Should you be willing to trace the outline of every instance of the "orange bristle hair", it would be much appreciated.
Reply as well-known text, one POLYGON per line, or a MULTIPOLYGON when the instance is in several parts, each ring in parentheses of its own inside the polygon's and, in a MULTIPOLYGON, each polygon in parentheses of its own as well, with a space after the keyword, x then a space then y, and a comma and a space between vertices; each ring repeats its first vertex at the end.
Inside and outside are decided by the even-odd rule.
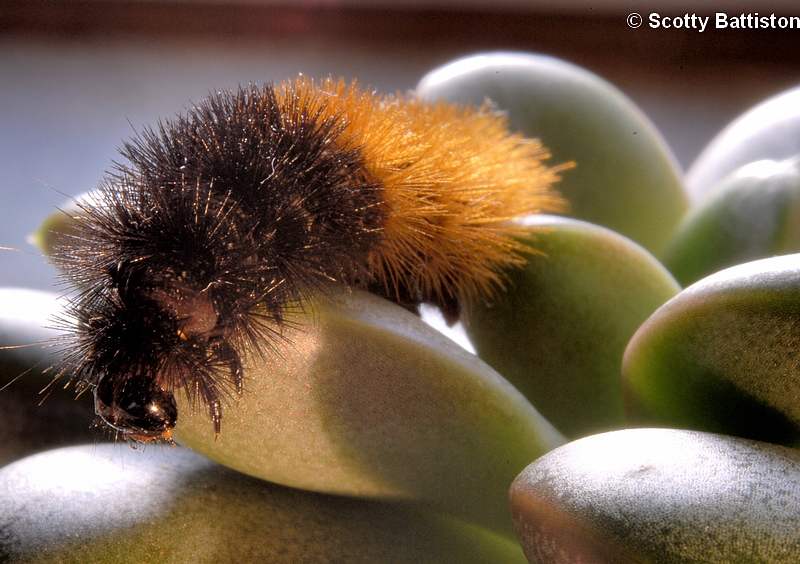
POLYGON ((412 96, 383 97, 361 90, 358 84, 328 79, 317 85, 302 77, 295 82, 282 84, 277 92, 286 104, 296 97, 301 105, 328 117, 346 122, 345 134, 361 147, 368 172, 381 181, 390 213, 383 227, 383 242, 370 258, 370 274, 384 285, 387 296, 402 300, 397 288, 414 288, 423 299, 444 306, 448 300, 487 295, 502 288, 502 272, 509 266, 522 264, 524 247, 512 237, 519 232, 509 221, 532 213, 563 210, 563 201, 550 189, 562 167, 548 168, 541 162, 549 156, 540 142, 509 133, 507 121, 504 115, 445 103, 428 104, 412 96))

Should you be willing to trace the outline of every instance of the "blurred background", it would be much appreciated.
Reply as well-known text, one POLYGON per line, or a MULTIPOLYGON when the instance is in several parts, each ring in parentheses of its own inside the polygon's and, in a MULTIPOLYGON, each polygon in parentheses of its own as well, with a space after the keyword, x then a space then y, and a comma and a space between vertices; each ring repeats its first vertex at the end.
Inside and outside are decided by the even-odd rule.
POLYGON ((4 0, 0 6, 0 245, 26 251, 0 253, 0 285, 52 289, 53 270, 26 239, 44 218, 69 198, 91 189, 116 157, 116 148, 137 129, 180 111, 212 90, 285 79, 302 72, 313 77, 330 75, 355 78, 379 91, 390 93, 412 89, 426 72, 453 59, 482 51, 505 50, 537 52, 560 57, 585 67, 615 84, 637 103, 660 128, 684 169, 720 129, 745 109, 785 89, 800 84, 799 30, 739 29, 653 29, 648 26, 650 12, 673 17, 694 13, 714 19, 714 13, 800 16, 796 0, 765 2, 711 2, 655 1, 637 2, 635 10, 619 1, 491 0, 231 0, 4 0), (636 30, 627 26, 626 16, 634 10, 642 15, 645 23, 636 30))

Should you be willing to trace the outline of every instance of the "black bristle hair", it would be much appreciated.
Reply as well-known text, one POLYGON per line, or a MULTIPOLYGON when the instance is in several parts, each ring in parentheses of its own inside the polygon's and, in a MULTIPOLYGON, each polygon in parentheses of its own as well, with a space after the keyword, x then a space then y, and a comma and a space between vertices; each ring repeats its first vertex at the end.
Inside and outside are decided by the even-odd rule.
POLYGON ((365 275, 362 257, 378 244, 385 210, 380 201, 381 184, 364 171, 358 146, 344 136, 339 122, 309 109, 295 99, 288 106, 279 102, 272 87, 249 86, 234 92, 217 93, 178 118, 160 123, 124 145, 120 153, 130 164, 118 164, 94 194, 99 205, 85 206, 77 216, 78 232, 56 251, 55 260, 65 271, 68 284, 83 289, 74 300, 71 314, 77 321, 77 336, 65 364, 83 387, 97 388, 107 376, 113 380, 112 398, 144 385, 169 390, 183 388, 190 397, 207 405, 217 433, 220 427, 222 395, 242 388, 241 350, 259 351, 274 339, 286 304, 300 301, 304 290, 322 277, 352 282, 365 275))

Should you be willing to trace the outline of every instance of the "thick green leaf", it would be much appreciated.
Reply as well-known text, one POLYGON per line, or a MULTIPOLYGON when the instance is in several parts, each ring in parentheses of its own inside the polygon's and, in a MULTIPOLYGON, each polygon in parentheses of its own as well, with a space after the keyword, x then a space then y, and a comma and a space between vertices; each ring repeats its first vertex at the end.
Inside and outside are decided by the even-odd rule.
POLYGON ((630 338, 645 319, 681 289, 668 272, 643 248, 609 229, 573 219, 538 214, 525 219, 532 233, 524 242, 542 254, 530 255, 528 265, 508 272, 508 289, 490 301, 474 301, 465 310, 465 328, 479 356, 515 385, 552 424, 572 438, 626 426, 620 370, 622 355, 630 338))
POLYGON ((760 161, 746 165, 721 181, 686 217, 674 236, 664 256, 664 263, 684 286, 694 282, 721 269, 757 259, 800 251, 800 161, 797 157, 786 162, 760 161))
POLYGON ((30 235, 30 240, 47 256, 51 255, 63 234, 74 235, 78 233, 72 218, 84 215, 83 205, 96 206, 101 204, 91 192, 87 192, 67 201, 55 211, 47 216, 35 232, 30 235))
POLYGON ((687 189, 694 200, 698 201, 721 180, 739 168, 749 163, 761 160, 784 160, 800 154, 800 87, 796 87, 775 96, 747 111, 731 123, 713 139, 687 171, 685 180, 687 189))
POLYGON ((779 443, 800 446, 800 255, 794 254, 751 262, 727 269, 703 279, 684 290, 653 314, 634 335, 625 353, 622 371, 630 415, 636 422, 710 431, 779 443))
POLYGON ((525 562, 518 545, 506 538, 444 516, 387 503, 325 495, 282 487, 243 475, 183 449, 148 447, 139 453, 123 445, 91 445, 47 452, 17 462, 0 470, 0 558, 5 563, 115 564, 168 562, 173 564, 298 562, 409 563, 525 562))
POLYGON ((488 99, 499 109, 507 113, 511 128, 529 137, 540 139, 552 154, 551 163, 575 162, 575 168, 564 172, 562 181, 556 186, 570 203, 572 216, 608 227, 634 240, 657 255, 663 250, 669 236, 688 206, 680 172, 673 155, 660 134, 645 115, 623 93, 603 79, 585 69, 556 58, 533 54, 499 52, 476 55, 454 61, 428 73, 417 86, 417 94, 429 102, 438 99, 481 105, 488 99))
POLYGON ((507 490, 516 474, 531 461, 564 440, 511 385, 480 360, 425 324, 416 316, 387 301, 362 291, 331 288, 329 295, 309 299, 308 313, 287 317, 282 339, 262 358, 253 358, 247 369, 243 398, 225 408, 221 435, 216 439, 205 409, 193 409, 185 398, 179 397, 180 414, 174 437, 180 442, 221 463, 251 475, 290 486, 334 493, 413 501, 513 535, 507 506, 507 490))
POLYGON ((800 451, 770 444, 699 432, 657 429, 615 431, 582 439, 555 450, 531 464, 515 481, 509 493, 515 525, 530 563, 655 563, 708 564, 795 563, 800 550, 800 451))

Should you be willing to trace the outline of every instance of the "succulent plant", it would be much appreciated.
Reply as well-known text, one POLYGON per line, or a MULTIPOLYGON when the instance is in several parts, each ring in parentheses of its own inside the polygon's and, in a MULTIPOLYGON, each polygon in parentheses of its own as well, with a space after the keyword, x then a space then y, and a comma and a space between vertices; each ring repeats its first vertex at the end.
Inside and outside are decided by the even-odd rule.
MULTIPOLYGON (((248 356, 243 394, 229 398, 219 437, 209 426, 205 407, 179 394, 173 446, 146 444, 137 451, 121 445, 91 443, 103 434, 92 426, 92 403, 52 382, 54 357, 40 347, 18 347, 53 336, 40 328, 60 307, 55 295, 0 290, 0 348, 2 427, 0 486, 0 559, 10 562, 238 562, 293 561, 316 562, 793 562, 800 551, 800 302, 800 241, 796 90, 772 99, 733 122, 683 177, 665 141, 643 113, 615 87, 586 70, 552 57, 520 53, 486 53, 454 61, 425 75, 416 91, 421 99, 491 105, 524 135, 541 139, 556 163, 573 162, 558 186, 571 205, 564 214, 519 218, 518 240, 531 249, 523 267, 508 267, 502 292, 465 302, 462 323, 476 354, 467 351, 406 310, 364 290, 334 286, 309 296, 306 309, 289 314, 275 354, 248 356), (52 393, 34 410, 44 388, 52 393)), ((37 239, 46 251, 70 223, 62 215, 50 217, 37 239)))

